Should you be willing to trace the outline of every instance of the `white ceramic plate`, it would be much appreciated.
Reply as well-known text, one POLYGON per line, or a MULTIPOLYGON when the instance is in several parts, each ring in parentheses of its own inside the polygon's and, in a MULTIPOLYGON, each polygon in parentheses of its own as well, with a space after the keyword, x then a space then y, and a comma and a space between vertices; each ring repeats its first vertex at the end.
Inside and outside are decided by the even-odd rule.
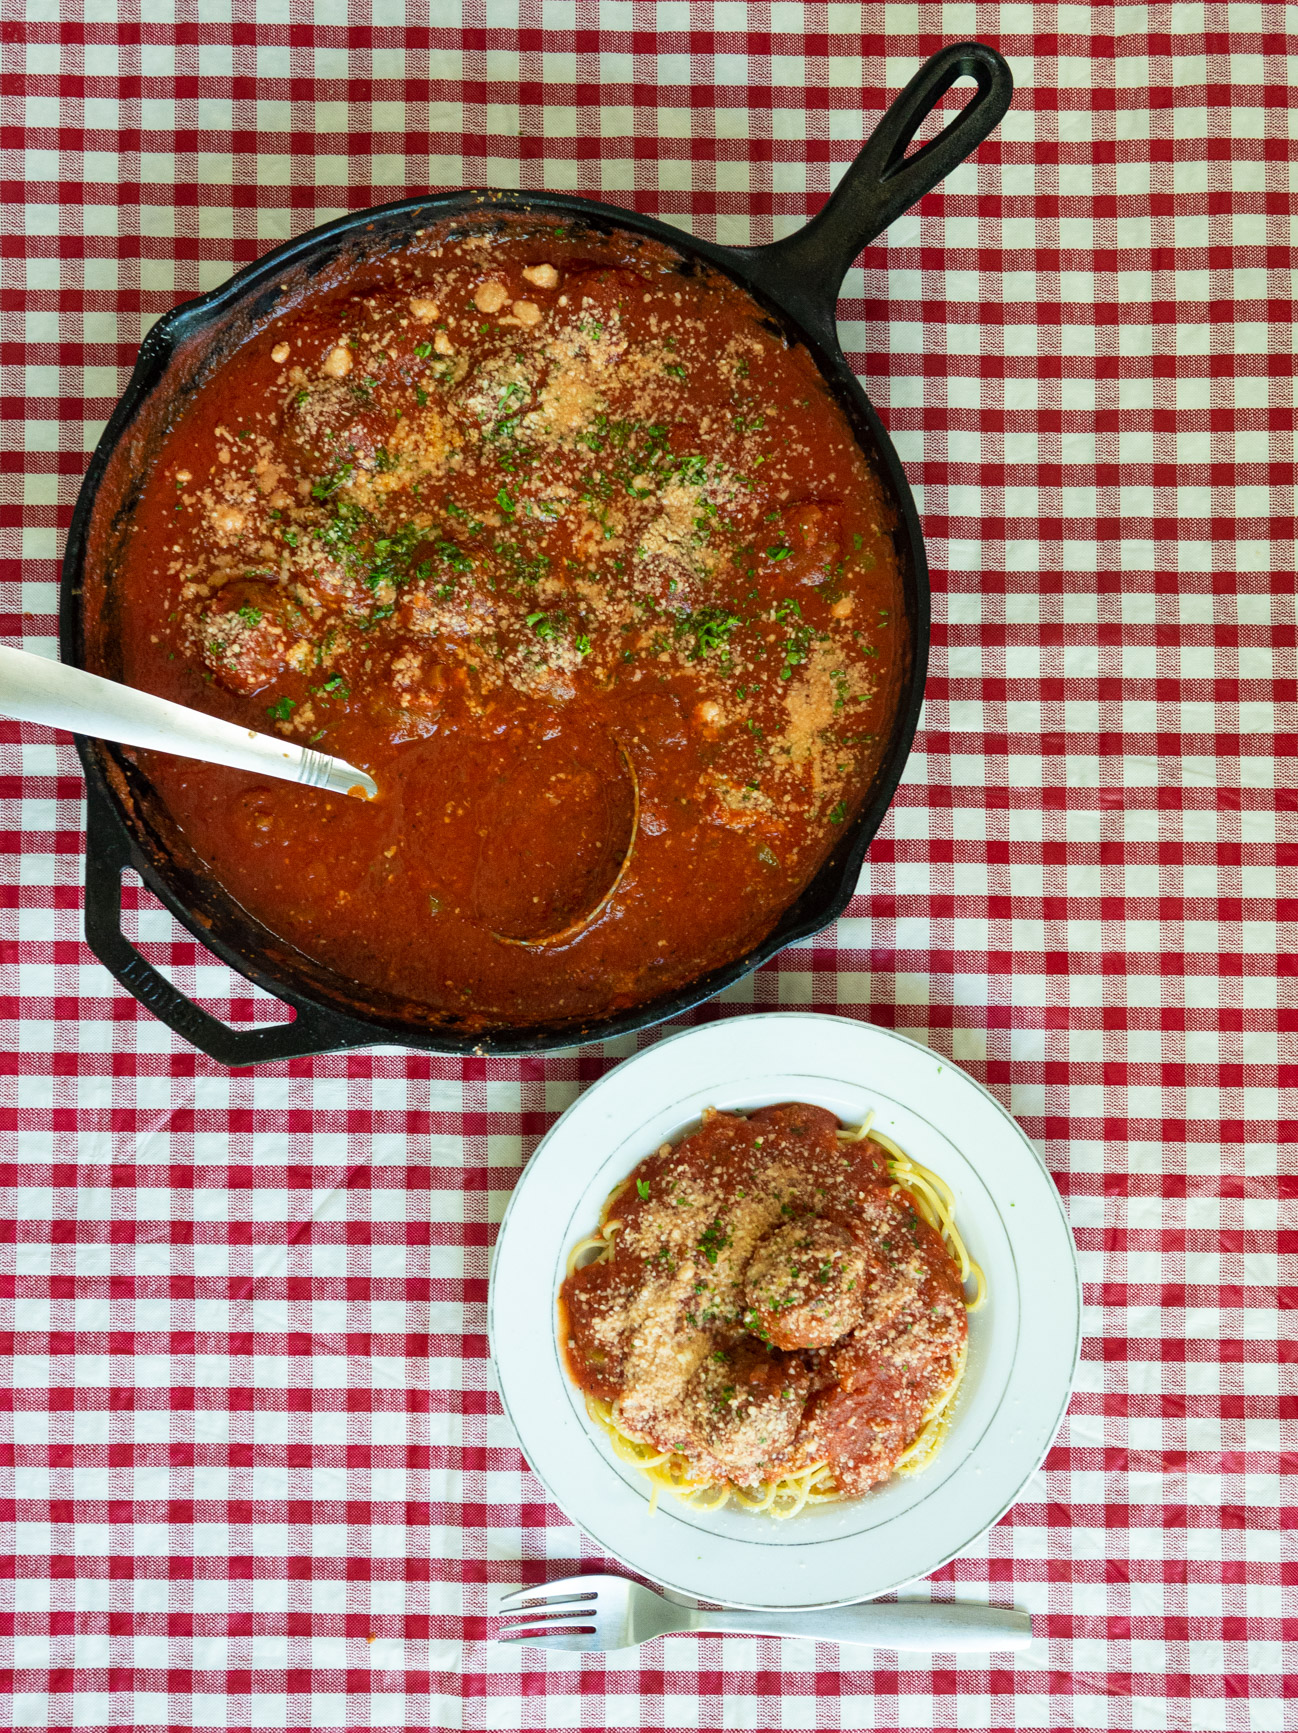
POLYGON ((502 1401, 528 1463, 562 1510, 606 1552, 655 1582, 701 1599, 754 1608, 814 1608, 867 1599, 927 1574, 969 1546, 1014 1503, 1051 1444, 1070 1394, 1080 1341, 1080 1291, 1072 1240, 1053 1181, 1020 1129, 987 1092, 951 1062, 895 1033, 839 1017, 786 1013, 745 1016, 688 1030, 622 1063, 575 1102, 536 1149, 511 1200, 498 1238, 491 1283, 488 1330, 502 1401), (825 1106, 853 1126, 873 1107, 880 1127, 952 1186, 963 1237, 988 1279, 988 1300, 970 1319, 968 1364, 948 1435, 933 1465, 851 1502, 819 1507, 784 1523, 729 1507, 709 1517, 664 1494, 651 1515, 647 1480, 616 1457, 561 1366, 555 1305, 569 1247, 596 1225, 607 1192, 647 1154, 694 1126, 706 1106, 741 1111, 788 1100, 825 1106))

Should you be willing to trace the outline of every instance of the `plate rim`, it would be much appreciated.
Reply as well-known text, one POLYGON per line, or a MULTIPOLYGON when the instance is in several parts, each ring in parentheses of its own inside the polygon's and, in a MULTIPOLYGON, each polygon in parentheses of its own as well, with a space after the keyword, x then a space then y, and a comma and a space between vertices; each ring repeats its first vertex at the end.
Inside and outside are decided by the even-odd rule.
MULTIPOLYGON (((883 1595, 932 1575, 992 1528, 1017 1502, 1053 1446, 1073 1394, 1083 1337, 1083 1296, 1072 1225, 1048 1167, 1022 1128, 997 1098, 957 1062, 903 1033, 859 1019, 812 1011, 780 1010, 714 1020, 675 1031, 616 1063, 571 1101, 536 1145, 510 1195, 492 1247, 487 1322, 488 1348, 494 1384, 503 1414, 530 1468, 550 1498, 575 1526, 613 1559, 666 1588, 694 1599, 758 1611, 814 1611, 854 1604, 883 1595), (954 1073, 985 1100, 1005 1124, 1018 1148, 1027 1152, 1053 1203, 1070 1254, 1067 1263, 1072 1282, 1060 1284, 1072 1310, 1072 1343, 1057 1409, 1042 1436, 1045 1441, 1013 1491, 990 1517, 980 1516, 976 1527, 940 1556, 926 1561, 921 1569, 861 1593, 824 1599, 775 1602, 719 1597, 695 1585, 675 1581, 629 1556, 626 1547, 606 1538, 589 1521, 573 1516, 536 1465, 509 1402, 497 1355, 497 1313, 499 1257, 511 1220, 547 1146, 556 1139, 568 1120, 615 1080, 624 1080, 627 1068, 654 1058, 675 1043, 737 1034, 753 1025, 831 1025, 837 1033, 896 1043, 954 1073)), ((977 1173, 975 1163, 961 1151, 959 1137, 934 1126, 977 1173)), ((859 1088, 859 1079, 840 1077, 833 1080, 859 1088)), ((865 1536, 840 1536, 825 1544, 838 1544, 865 1536)), ((803 1062, 790 1050, 789 1070, 803 1062)), ((761 1094, 761 1077, 753 1075, 754 1091, 761 1094)))

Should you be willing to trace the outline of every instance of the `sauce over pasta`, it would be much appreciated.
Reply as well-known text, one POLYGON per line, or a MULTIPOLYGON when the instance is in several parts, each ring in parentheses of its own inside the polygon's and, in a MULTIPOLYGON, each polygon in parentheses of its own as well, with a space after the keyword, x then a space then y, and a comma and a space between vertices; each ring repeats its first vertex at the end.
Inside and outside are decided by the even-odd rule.
POLYGON ((739 288, 650 242, 501 223, 480 233, 437 231, 287 293, 265 323, 214 366, 163 437, 92 635, 101 670, 141 688, 346 759, 374 775, 381 797, 370 805, 159 754, 140 758, 183 837, 206 868, 273 933, 345 976, 461 1026, 505 1026, 607 1014, 653 998, 751 950, 809 881, 860 801, 888 735, 904 659, 896 556, 880 488, 807 351, 788 341, 739 288))
POLYGON ((952 1392, 963 1369, 968 1326, 960 1267, 911 1194, 896 1183, 883 1148, 866 1138, 846 1142, 836 1117, 822 1108, 792 1102, 740 1116, 713 1111, 693 1134, 643 1160, 610 1201, 595 1262, 577 1261, 561 1288, 559 1328, 570 1374, 623 1437, 662 1452, 675 1463, 674 1485, 750 1488, 810 1475, 824 1496, 854 1497, 891 1476, 952 1392))

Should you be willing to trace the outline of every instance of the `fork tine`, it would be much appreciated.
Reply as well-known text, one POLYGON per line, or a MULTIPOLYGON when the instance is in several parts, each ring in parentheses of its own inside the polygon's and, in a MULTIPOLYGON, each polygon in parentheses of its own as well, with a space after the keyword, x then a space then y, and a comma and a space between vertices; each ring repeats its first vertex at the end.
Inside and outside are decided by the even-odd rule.
POLYGON ((596 1576, 579 1575, 543 1583, 522 1586, 502 1596, 496 1610, 503 1613, 512 1603, 529 1604, 566 1598, 573 1599, 582 1596, 594 1599, 607 1580, 596 1576))
POLYGON ((597 1615, 597 1603, 593 1597, 586 1600, 570 1599, 559 1602, 523 1605, 505 1608, 494 1616, 515 1623, 522 1619, 527 1619, 544 1621, 557 1618, 584 1618, 593 1623, 597 1615))
POLYGON ((554 1611, 587 1609, 593 1614, 598 1598, 592 1594, 528 1598, 509 1605, 502 1605, 495 1616, 508 1617, 526 1611, 536 1611, 544 1613, 554 1611))
POLYGON ((557 1630, 564 1626, 569 1629, 594 1623, 594 1606, 542 1606, 538 1612, 517 1612, 501 1613, 501 1620, 513 1631, 519 1631, 524 1626, 547 1626, 557 1630))
POLYGON ((544 1649, 585 1652, 599 1647, 595 1632, 581 1634, 541 1636, 527 1634, 497 1636, 499 1642, 544 1649))

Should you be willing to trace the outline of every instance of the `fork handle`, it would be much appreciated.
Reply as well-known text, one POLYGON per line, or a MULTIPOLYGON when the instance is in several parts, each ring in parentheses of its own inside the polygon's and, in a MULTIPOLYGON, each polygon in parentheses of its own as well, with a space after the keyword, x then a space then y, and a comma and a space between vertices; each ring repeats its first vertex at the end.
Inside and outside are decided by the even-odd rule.
POLYGON ((927 1602, 913 1601, 866 1604, 803 1614, 775 1612, 696 1611, 691 1628, 699 1632, 735 1632, 821 1640, 899 1650, 950 1652, 1008 1651, 1026 1648, 1032 1640, 1031 1615, 1012 1608, 991 1607, 959 1602, 927 1602))

